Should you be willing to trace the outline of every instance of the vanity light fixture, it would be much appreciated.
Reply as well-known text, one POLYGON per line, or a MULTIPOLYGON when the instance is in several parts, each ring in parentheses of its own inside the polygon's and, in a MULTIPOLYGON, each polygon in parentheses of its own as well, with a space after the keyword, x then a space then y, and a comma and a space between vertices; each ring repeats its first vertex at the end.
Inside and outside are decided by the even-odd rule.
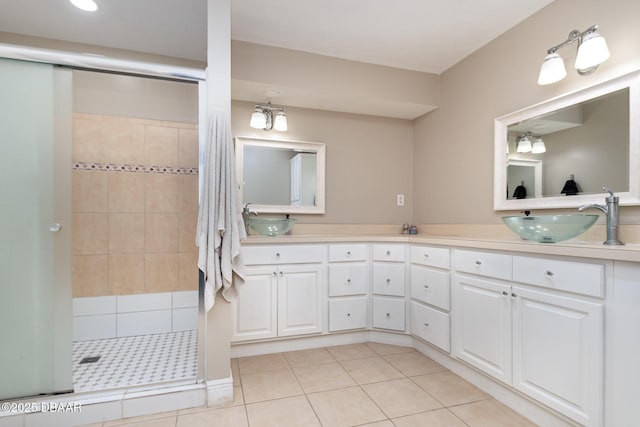
POLYGON ((71 3, 76 7, 80 9, 85 11, 92 12, 96 11, 98 8, 97 4, 92 0, 70 0, 70 4, 71 3))
POLYGON ((554 83, 563 79, 567 75, 563 59, 556 51, 565 46, 577 41, 578 45, 578 49, 576 59, 574 65, 579 75, 587 75, 593 73, 601 63, 610 57, 610 53, 605 40, 597 31, 598 25, 593 25, 583 32, 576 30, 570 32, 567 39, 561 43, 547 50, 547 54, 542 64, 538 79, 538 85, 545 85, 554 83))
POLYGON ((546 152, 546 147, 543 140, 541 136, 535 136, 530 132, 526 132, 525 134, 516 138, 516 151, 519 153, 527 153, 540 154, 546 152), (532 139, 534 140, 532 143, 532 139))
POLYGON ((250 120, 250 125, 252 128, 268 130, 274 129, 283 132, 288 130, 286 114, 285 116, 284 108, 280 107, 272 106, 271 102, 269 102, 265 105, 256 104, 250 120), (275 117, 274 116, 274 111, 276 112, 275 117))

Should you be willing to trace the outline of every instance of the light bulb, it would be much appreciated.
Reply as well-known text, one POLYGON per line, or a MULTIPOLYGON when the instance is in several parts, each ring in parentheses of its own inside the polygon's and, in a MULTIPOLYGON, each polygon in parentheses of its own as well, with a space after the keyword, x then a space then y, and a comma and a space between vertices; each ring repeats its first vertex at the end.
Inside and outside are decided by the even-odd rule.
POLYGON ((542 63, 538 79, 538 85, 544 85, 554 83, 563 79, 567 74, 563 59, 555 52, 547 55, 542 63))
POLYGON ((545 153, 546 151, 546 147, 542 138, 537 138, 534 142, 532 146, 531 151, 532 153, 537 154, 545 153))
POLYGON ((70 0, 71 3, 76 7, 82 10, 90 12, 96 11, 98 7, 96 3, 92 0, 70 0))
POLYGON ((256 108, 252 114, 251 117, 250 122, 250 126, 253 128, 259 129, 263 129, 266 127, 267 123, 266 117, 262 110, 260 108, 256 108))
POLYGON ((610 53, 605 39, 596 30, 585 35, 578 49, 575 64, 575 69, 584 70, 596 66, 600 64, 610 57, 610 53))
POLYGON ((278 131, 284 132, 288 129, 286 116, 284 112, 280 110, 277 114, 275 119, 273 128, 278 131))

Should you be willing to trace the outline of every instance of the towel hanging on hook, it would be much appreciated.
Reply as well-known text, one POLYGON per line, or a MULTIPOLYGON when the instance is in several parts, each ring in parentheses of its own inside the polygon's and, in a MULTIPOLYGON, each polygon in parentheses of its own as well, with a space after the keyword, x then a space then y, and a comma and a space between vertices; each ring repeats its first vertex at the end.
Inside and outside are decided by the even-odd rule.
POLYGON ((561 191, 561 193, 567 195, 567 196, 572 195, 576 195, 579 191, 578 186, 574 179, 574 174, 570 174, 570 179, 566 181, 561 191))

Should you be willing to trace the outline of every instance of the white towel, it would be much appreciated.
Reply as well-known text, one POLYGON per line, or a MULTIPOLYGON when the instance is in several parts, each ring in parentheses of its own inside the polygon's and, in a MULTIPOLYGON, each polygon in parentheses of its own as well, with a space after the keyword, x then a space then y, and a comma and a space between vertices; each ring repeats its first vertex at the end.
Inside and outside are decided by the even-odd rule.
POLYGON ((238 290, 244 283, 244 268, 240 251, 240 241, 247 237, 241 212, 241 202, 235 176, 234 152, 231 137, 229 112, 215 111, 209 118, 203 169, 199 172, 203 174, 196 240, 199 250, 198 267, 205 275, 205 308, 208 312, 214 305, 216 293, 222 289, 222 296, 229 302, 237 298, 238 290))

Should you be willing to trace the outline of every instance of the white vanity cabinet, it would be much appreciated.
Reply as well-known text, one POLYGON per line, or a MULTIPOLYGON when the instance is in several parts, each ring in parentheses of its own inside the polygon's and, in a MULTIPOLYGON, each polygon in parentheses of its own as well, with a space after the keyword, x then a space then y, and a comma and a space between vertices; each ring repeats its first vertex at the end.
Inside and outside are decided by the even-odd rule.
POLYGON ((245 265, 246 280, 238 299, 232 303, 233 321, 232 342, 279 337, 319 333, 323 332, 324 282, 323 265, 323 245, 265 245, 263 246, 246 246, 242 248, 245 265))
POLYGON ((332 244, 328 246, 329 326, 329 332, 367 328, 367 314, 369 286, 367 256, 367 244, 348 243, 346 244, 332 244))
POLYGON ((410 246, 411 265, 410 269, 411 303, 411 333, 447 352, 450 352, 450 275, 449 271, 450 259, 450 249, 422 246, 410 246))
POLYGON ((455 272, 453 283, 453 355, 582 424, 588 426, 602 426, 604 358, 603 315, 604 263, 579 262, 476 251, 456 250, 454 257, 455 272))
POLYGON ((405 273, 406 268, 405 261, 406 244, 372 244, 372 288, 373 292, 372 305, 372 327, 400 331, 405 331, 405 305, 406 286, 405 273))

